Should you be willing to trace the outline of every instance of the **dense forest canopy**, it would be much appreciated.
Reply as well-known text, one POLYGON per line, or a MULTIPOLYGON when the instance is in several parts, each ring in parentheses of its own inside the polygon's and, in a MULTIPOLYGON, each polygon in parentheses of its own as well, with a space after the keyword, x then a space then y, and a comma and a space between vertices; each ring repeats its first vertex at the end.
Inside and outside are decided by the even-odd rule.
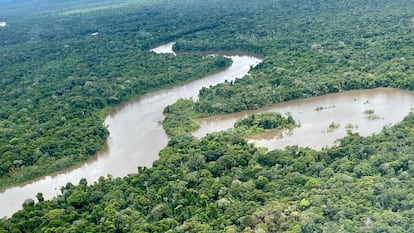
POLYGON ((20 1, 4 3, 6 27, 0 27, 0 102, 0 187, 15 183, 86 160, 101 147, 108 133, 101 123, 105 112, 110 107, 152 90, 204 76, 229 65, 229 60, 222 57, 203 58, 202 54, 213 51, 242 52, 254 53, 263 57, 263 62, 251 70, 250 75, 241 79, 200 90, 199 101, 181 100, 165 109, 166 120, 162 123, 171 139, 151 168, 140 168, 138 173, 122 178, 103 178, 89 186, 84 178, 76 185, 68 183, 57 198, 46 202, 40 192, 35 200, 27 200, 13 218, 0 220, 0 232, 414 232, 413 161, 414 115, 410 114, 398 125, 384 128, 381 133, 366 138, 352 132, 335 146, 317 151, 292 145, 286 149, 267 152, 247 143, 237 131, 214 133, 198 140, 187 133, 197 128, 196 117, 255 108, 277 102, 354 89, 392 87, 414 90, 414 38, 414 0, 376 1, 338 0, 256 0, 137 1, 106 2, 88 1, 78 8, 77 1, 43 2, 48 6, 34 14, 20 1), (174 48, 179 56, 157 55, 148 51, 152 46, 176 40, 174 48), (23 8, 21 18, 14 14, 18 8, 23 8))
POLYGON ((134 11, 127 8, 118 13, 118 8, 79 14, 62 15, 61 11, 39 15, 28 15, 22 19, 12 18, 0 34, 0 52, 1 76, 0 135, 0 187, 23 181, 61 169, 87 159, 102 147, 108 133, 102 122, 103 115, 108 108, 154 89, 201 77, 230 65, 230 61, 222 57, 204 57, 200 54, 182 53, 176 57, 169 55, 158 55, 148 51, 150 47, 168 40, 180 31, 174 30, 161 23, 172 17, 169 13, 161 13, 169 9, 158 10, 159 4, 141 8, 139 3, 134 11), (135 13, 136 9, 142 9, 140 14, 135 13), (119 17, 122 12, 127 17, 119 17))

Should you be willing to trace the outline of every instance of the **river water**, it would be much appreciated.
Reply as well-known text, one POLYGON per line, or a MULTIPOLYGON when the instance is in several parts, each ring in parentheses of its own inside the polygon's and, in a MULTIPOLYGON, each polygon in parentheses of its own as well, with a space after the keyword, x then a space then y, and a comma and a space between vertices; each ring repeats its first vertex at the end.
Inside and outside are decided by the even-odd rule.
MULTIPOLYGON (((42 192, 45 198, 49 199, 60 193, 60 188, 68 182, 77 184, 81 178, 86 178, 90 184, 97 180, 101 176, 111 175, 115 177, 120 177, 136 172, 138 166, 145 166, 150 167, 157 158, 160 150, 167 145, 167 137, 159 122, 163 119, 163 109, 180 98, 196 98, 201 87, 207 87, 217 84, 226 80, 230 81, 242 77, 247 74, 251 67, 259 63, 260 59, 249 56, 228 56, 233 60, 233 64, 228 68, 216 74, 176 87, 154 92, 143 96, 135 100, 116 107, 106 118, 104 124, 108 125, 109 135, 106 148, 99 153, 92 159, 79 167, 66 170, 53 175, 49 175, 28 184, 7 189, 0 194, 0 216, 10 216, 20 208, 25 199, 30 198, 35 199, 37 192, 42 192)), ((153 50, 159 53, 172 53, 173 42, 168 45, 153 50)))
POLYGON ((194 136, 201 137, 209 133, 230 128, 234 125, 235 121, 251 114, 256 114, 264 112, 278 112, 284 114, 289 113, 296 121, 300 123, 300 127, 290 130, 275 131, 259 135, 255 138, 248 140, 258 146, 265 147, 270 150, 277 149, 282 149, 289 145, 294 145, 305 146, 316 149, 328 146, 333 145, 336 139, 346 136, 348 129, 359 133, 363 136, 367 136, 380 131, 384 126, 397 123, 403 119, 414 107, 414 92, 387 88, 379 88, 370 90, 358 90, 332 94, 304 99, 290 101, 251 111, 217 116, 206 118, 199 120, 201 125, 199 130, 193 133, 194 136), (333 122, 340 125, 338 128, 329 130, 329 125, 333 122), (372 109, 374 113, 370 115, 365 112, 372 109))
POLYGON ((175 43, 176 42, 172 42, 162 45, 159 46, 150 50, 151 51, 157 53, 169 53, 175 55, 176 55, 174 51, 173 52, 173 47, 175 43))
MULTIPOLYGON (((60 187, 69 182, 77 184, 81 178, 87 178, 88 182, 92 183, 100 177, 109 174, 115 177, 119 177, 136 172, 138 166, 145 166, 150 167, 158 157, 158 153, 167 143, 167 137, 159 122, 163 119, 162 110, 168 105, 173 103, 180 98, 197 98, 199 89, 225 81, 243 77, 249 71, 250 67, 260 63, 259 59, 249 56, 229 56, 233 61, 232 66, 221 72, 180 86, 151 93, 117 107, 106 117, 104 124, 108 125, 109 135, 106 148, 97 154, 93 159, 78 167, 47 176, 25 185, 9 188, 0 194, 0 216, 10 216, 20 208, 24 200, 28 198, 35 199, 36 193, 42 192, 45 198, 49 199, 59 194, 60 187)), ((265 146, 270 149, 279 148, 292 144, 317 148, 332 144, 334 140, 345 135, 345 125, 349 123, 359 126, 353 130, 359 132, 363 135, 368 135, 379 131, 384 125, 396 123, 408 114, 414 103, 414 93, 393 89, 374 89, 376 90, 353 91, 300 100, 291 101, 253 111, 201 119, 202 127, 194 134, 199 137, 208 133, 232 127, 236 119, 255 113, 266 111, 290 112, 295 119, 300 122, 301 126, 291 132, 281 132, 282 138, 276 134, 261 135, 261 138, 250 141, 259 146, 265 146), (374 120, 367 120, 364 110, 373 109, 379 118, 374 120), (329 124, 333 121, 340 124, 339 128, 329 133, 325 132, 329 124), (318 107, 322 107, 322 111, 314 111, 318 107)), ((173 43, 151 50, 158 53, 172 53, 173 43)))

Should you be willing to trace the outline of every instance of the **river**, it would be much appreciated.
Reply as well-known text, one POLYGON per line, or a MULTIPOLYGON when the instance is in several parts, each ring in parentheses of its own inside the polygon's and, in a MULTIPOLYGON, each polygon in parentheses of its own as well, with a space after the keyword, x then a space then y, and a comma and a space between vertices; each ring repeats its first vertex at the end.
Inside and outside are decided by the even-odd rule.
POLYGON ((257 146, 269 148, 269 150, 278 149, 282 149, 289 145, 295 145, 317 149, 324 147, 333 145, 336 139, 346 136, 348 129, 363 136, 367 136, 381 131, 384 126, 394 124, 402 120, 414 107, 414 92, 396 89, 386 88, 379 88, 368 90, 358 90, 332 94, 304 99, 295 100, 276 104, 271 106, 251 111, 247 111, 239 113, 229 114, 200 119, 200 129, 193 133, 194 136, 201 137, 209 133, 230 128, 234 125, 235 121, 251 114, 256 114, 264 112, 278 112, 284 114, 289 113, 296 121, 300 123, 300 127, 290 130, 273 131, 268 133, 259 135, 255 138, 248 140, 257 146), (340 125, 338 128, 329 130, 329 124, 333 122, 340 125), (365 112, 372 109, 374 113, 370 115, 365 112))
POLYGON ((171 54, 176 55, 174 51, 173 52, 173 47, 175 43, 176 42, 172 42, 162 45, 159 46, 150 50, 151 51, 157 53, 167 53, 171 54))
MULTIPOLYGON (((106 148, 97 154, 94 158, 80 166, 50 175, 24 185, 9 188, 0 194, 0 216, 10 216, 19 209, 24 201, 29 198, 35 199, 37 193, 41 191, 46 199, 50 199, 60 193, 60 188, 70 182, 77 185, 81 178, 86 178, 90 184, 109 173, 114 177, 121 177, 136 172, 138 166, 150 167, 157 158, 160 150, 167 145, 168 139, 159 122, 163 119, 163 109, 180 98, 197 98, 198 93, 201 88, 242 77, 247 74, 251 67, 259 63, 260 59, 250 56, 237 56, 228 56, 234 61, 230 67, 220 72, 186 84, 148 94, 116 107, 106 118, 104 124, 108 125, 109 135, 106 148)), ((168 46, 161 46, 153 50, 159 53, 171 53, 173 44, 169 42, 168 46)))
MULTIPOLYGON (((108 125, 110 134, 107 140, 106 147, 91 160, 76 168, 69 169, 55 174, 46 176, 33 182, 20 186, 9 188, 0 194, 0 216, 10 216, 20 208, 24 200, 28 198, 35 199, 36 193, 42 192, 45 198, 49 199, 59 194, 60 187, 69 182, 77 184, 81 178, 86 178, 90 184, 100 177, 109 174, 115 177, 120 177, 136 172, 138 166, 150 166, 158 157, 159 150, 166 146, 168 139, 159 122, 163 119, 163 109, 180 98, 197 98, 199 89, 225 81, 243 77, 249 71, 250 67, 259 63, 260 59, 249 56, 228 56, 233 60, 233 64, 226 70, 186 84, 148 94, 116 107, 106 118, 104 124, 108 125)), ((384 125, 396 123, 408 114, 414 103, 414 93, 393 89, 377 89, 373 90, 356 91, 333 94, 301 100, 290 101, 254 111, 218 116, 200 120, 203 126, 195 134, 200 137, 206 133, 230 128, 235 120, 253 113, 267 111, 290 112, 294 118, 300 122, 301 126, 289 133, 284 132, 282 138, 271 134, 251 141, 259 146, 265 146, 270 149, 277 148, 282 148, 286 145, 295 144, 317 148, 332 144, 335 139, 342 137, 346 134, 344 126, 349 123, 359 126, 353 130, 367 135, 380 131, 384 125), (365 119, 364 110, 373 109, 380 118, 373 120, 365 119), (332 132, 324 132, 332 121, 340 123, 340 127, 332 132), (322 107, 322 111, 314 111, 318 107, 322 107), (360 119, 355 121, 354 117, 360 119)), ((166 52, 171 53, 173 44, 157 48, 152 51, 159 53, 166 52)))

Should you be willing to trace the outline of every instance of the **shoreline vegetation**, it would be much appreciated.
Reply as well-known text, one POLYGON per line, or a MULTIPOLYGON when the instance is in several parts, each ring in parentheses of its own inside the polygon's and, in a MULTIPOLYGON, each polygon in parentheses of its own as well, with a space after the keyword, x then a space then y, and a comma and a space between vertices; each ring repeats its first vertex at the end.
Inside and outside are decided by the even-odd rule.
MULTIPOLYGON (((243 1, 193 1, 189 3, 179 0, 172 3, 148 5, 142 8, 90 12, 78 10, 81 15, 58 16, 58 26, 49 23, 53 21, 40 18, 35 22, 51 30, 32 31, 29 36, 18 30, 0 35, 0 40, 6 45, 0 49, 4 55, 1 59, 2 104, 0 108, 1 138, 1 178, 17 173, 24 167, 64 166, 73 161, 84 160, 100 148, 107 134, 102 124, 98 109, 118 104, 145 90, 171 84, 179 77, 183 80, 202 76, 228 64, 228 60, 218 57, 207 58, 194 54, 201 51, 222 50, 251 52, 263 55, 264 60, 242 79, 201 89, 198 100, 182 99, 165 108, 163 126, 171 139, 151 168, 138 167, 138 173, 121 178, 103 177, 90 186, 84 178, 76 185, 69 183, 60 189, 61 195, 47 202, 41 193, 23 203, 23 208, 8 219, 0 219, 0 232, 247 232, 414 232, 414 197, 411 192, 414 188, 414 144, 414 112, 397 125, 384 128, 381 133, 366 137, 350 132, 335 145, 318 151, 294 146, 268 152, 247 143, 240 133, 218 132, 199 139, 188 134, 197 127, 196 117, 253 109, 273 103, 349 90, 387 87, 414 90, 414 62, 411 31, 406 31, 413 26, 412 1, 404 0, 371 2, 345 1, 278 2, 266 0, 259 4, 243 1), (181 56, 155 56, 143 51, 158 42, 176 40, 175 48, 181 56), (118 26, 112 27, 97 23, 96 18, 118 26), (100 33, 92 38, 80 36, 96 31, 100 33), (80 26, 74 22, 81 16, 84 23, 80 26), (70 33, 61 28, 71 28, 70 33), (12 50, 21 45, 18 52, 12 50)), ((13 182, 29 177, 23 173, 13 178, 13 182)), ((334 129, 340 127, 333 121, 328 127, 334 129)), ((368 109, 366 115, 375 117, 375 113, 368 109)))
MULTIPOLYGON (((126 52, 114 53, 112 57, 106 55, 92 63, 78 55, 84 53, 77 49, 63 51, 65 59, 58 58, 56 62, 47 62, 57 57, 45 56, 44 61, 34 62, 15 59, 7 48, 3 50, 13 63, 4 60, 5 68, 2 73, 7 78, 16 68, 30 70, 30 74, 18 74, 22 77, 17 83, 11 82, 5 86, 4 99, 18 108, 6 104, 0 109, 4 133, 1 139, 3 160, 0 169, 0 186, 3 187, 39 176, 46 171, 58 170, 83 161, 95 153, 106 140, 107 132, 97 119, 104 115, 86 108, 101 108, 105 106, 113 106, 142 93, 145 88, 134 86, 134 82, 146 85, 141 79, 144 72, 166 72, 150 65, 156 59, 166 59, 165 62, 173 62, 168 56, 152 56, 141 54, 140 60, 150 62, 139 64, 140 68, 145 67, 149 70, 132 68, 131 65, 108 61, 126 52), (34 87, 30 87, 28 93, 46 90, 43 94, 36 97, 33 104, 28 105, 15 96, 32 101, 31 95, 20 95, 22 89, 11 91, 11 85, 28 86, 28 80, 36 74, 40 78, 34 87), (108 77, 107 81, 113 82, 113 77, 117 77, 116 85, 102 91, 102 77, 108 77), (47 87, 51 80, 65 78, 54 93, 47 87), (69 126, 89 127, 88 131, 83 130, 67 132, 69 126), (61 72, 71 70, 67 65, 80 67, 67 74, 61 72), (113 71, 109 71, 101 66, 107 62, 113 71), (128 75, 122 74, 118 67, 129 70, 128 75), (58 105, 50 104, 47 100, 49 95, 58 105), (69 138, 67 141, 55 140, 56 136, 69 138), (80 94, 86 90, 90 93, 88 98, 80 94), (80 135, 84 135, 85 140, 79 145, 80 135), (34 116, 28 116, 27 111, 34 112, 34 116), (55 111, 55 115, 47 115, 51 111, 55 111), (23 142, 31 142, 23 148, 23 142), (85 63, 92 68, 85 68, 85 63), (76 119, 86 118, 80 122, 76 119), (49 106, 45 110, 41 106, 49 106), (102 99, 102 94, 108 96, 102 99), (20 127, 14 127, 17 122, 20 127), (39 69, 32 69, 38 65, 39 69), (67 149, 77 147, 78 149, 67 149)), ((231 45, 221 49, 222 43, 218 43, 214 49, 207 45, 202 49, 183 34, 173 48, 177 51, 210 51, 214 50, 233 51, 237 50, 251 52, 264 55, 265 59, 262 64, 254 68, 249 76, 232 82, 221 84, 213 88, 204 88, 200 93, 200 98, 194 106, 197 116, 201 116, 252 109, 278 102, 347 90, 381 87, 394 87, 411 90, 414 86, 410 78, 410 65, 409 54, 400 48, 400 58, 390 59, 378 54, 374 57, 385 59, 379 67, 369 66, 366 71, 345 71, 342 65, 347 63, 347 54, 359 46, 348 47, 344 41, 327 47, 322 43, 315 51, 313 43, 306 48, 299 47, 302 54, 295 63, 298 67, 310 63, 309 71, 304 70, 303 80, 295 80, 292 67, 278 57, 271 55, 274 49, 265 43, 261 45, 261 49, 252 43, 244 49, 242 46, 233 49, 231 45), (329 59, 337 58, 338 71, 331 72, 329 59), (332 56, 335 51, 345 52, 344 57, 332 56), (325 77, 328 73, 339 74, 336 78, 325 77), (274 61, 284 66, 273 66, 274 61), (245 86, 249 87, 246 93, 245 86)), ((92 37, 85 37, 76 43, 97 54, 107 54, 103 48, 90 48, 90 42, 99 42, 109 36, 102 33, 92 37)), ((123 43, 124 49, 141 53, 139 47, 149 49, 155 42, 142 38, 142 44, 133 46, 123 43)), ((52 55, 64 40, 39 40, 41 46, 46 45, 50 49, 46 53, 52 55)), ((18 39, 2 35, 6 45, 22 43, 23 38, 18 39)), ((35 48, 31 46, 22 46, 22 50, 30 57, 38 55, 26 49, 35 48)), ((74 17, 99 17, 99 11, 74 17)), ((197 75, 183 74, 193 78, 202 76, 197 71, 197 75)), ((182 67, 182 61, 178 61, 172 67, 182 67)), ((281 53, 290 56, 284 48, 279 48, 281 53)), ((199 35, 214 28, 200 30, 199 35)), ((167 63, 157 63, 167 68, 167 63)), ((189 55, 193 61, 197 55, 189 55)), ((159 84, 147 84, 152 88, 159 84)), ((215 41, 226 34, 218 35, 215 41)), ((118 37, 119 42, 127 38, 118 37)), ((370 54, 375 51, 368 47, 370 54)), ((162 17, 170 17, 171 12, 162 17)), ((50 34, 56 33, 56 30, 51 30, 50 34)), ((69 42, 62 47, 71 46, 69 42)), ((235 23, 234 19, 227 23, 235 23)), ((42 53, 46 50, 38 48, 42 53)), ((375 49, 376 53, 383 51, 375 49)), ((70 20, 64 23, 71 24, 70 20)), ((175 76, 170 73, 168 77, 175 76)))
MULTIPOLYGON (((199 55, 184 54, 180 54, 180 61, 173 61, 163 54, 158 56, 161 59, 167 58, 165 65, 175 67, 179 64, 187 71, 183 72, 176 69, 176 74, 171 73, 154 76, 154 74, 147 74, 149 79, 146 81, 138 80, 137 87, 133 87, 139 92, 134 93, 127 89, 128 94, 123 96, 113 97, 109 97, 107 101, 103 98, 95 99, 100 103, 78 103, 84 105, 80 106, 75 105, 65 109, 79 108, 84 110, 74 110, 71 116, 64 112, 69 110, 63 110, 62 114, 66 115, 60 119, 60 123, 53 127, 53 121, 60 116, 57 113, 53 118, 46 116, 47 112, 39 114, 45 115, 44 124, 48 124, 49 129, 45 133, 49 134, 54 133, 60 135, 64 135, 66 140, 71 141, 71 137, 81 138, 81 135, 89 134, 89 142, 83 145, 88 147, 84 150, 82 145, 78 147, 79 152, 72 152, 72 156, 64 156, 60 158, 59 154, 71 154, 69 149, 80 142, 73 141, 73 146, 64 141, 43 141, 44 136, 40 135, 24 147, 20 148, 26 134, 24 134, 19 137, 12 137, 9 141, 10 146, 3 148, 4 153, 2 159, 11 158, 16 158, 12 161, 2 163, 3 170, 0 173, 0 190, 4 190, 14 185, 29 182, 40 178, 45 175, 69 168, 78 166, 91 158, 102 149, 108 135, 106 128, 103 124, 104 119, 117 105, 134 99, 147 93, 185 83, 218 72, 231 65, 231 59, 218 56, 205 58, 199 55), (29 153, 30 148, 34 148, 35 156, 40 157, 39 161, 34 160, 35 164, 30 165, 24 156, 10 156, 14 153, 7 153, 7 147, 19 154, 25 153, 29 153), (70 132, 76 129, 78 124, 84 132, 76 131, 78 135, 70 132), (192 65, 185 68, 183 60, 191 61, 192 65), (90 144, 92 139, 96 144, 90 144), (86 126, 89 130, 83 130, 86 126), (160 83, 155 85, 154 81, 160 83), (64 129, 70 125, 71 128, 64 129), (164 79, 160 82, 157 79, 164 79), (66 146, 63 148, 63 142, 66 146), (16 147, 19 149, 12 149, 16 147)), ((80 81, 84 86, 77 91, 83 91, 86 89, 94 89, 98 88, 93 81, 80 81), (95 87, 89 88, 84 88, 89 85, 95 87)), ((19 127, 41 127, 37 129, 32 134, 42 129, 42 123, 37 123, 32 126, 25 125, 32 121, 23 121, 19 127)), ((112 90, 117 92, 125 90, 124 84, 119 84, 122 89, 112 90)), ((2 122, 4 126, 3 130, 7 130, 7 126, 8 120, 2 122)), ((6 138, 11 132, 5 131, 6 138)), ((153 54, 153 59, 157 59, 157 54, 153 54)), ((65 101, 60 100, 58 105, 65 101)), ((32 153, 31 160, 35 159, 32 153)), ((53 106, 57 104, 51 104, 48 106, 53 106)), ((127 78, 127 83, 131 83, 127 78)))
MULTIPOLYGON (((0 190, 4 190, 7 186, 17 184, 14 182, 22 182, 30 181, 29 179, 55 172, 72 166, 76 166, 83 163, 90 158, 89 154, 93 156, 101 150, 108 136, 106 129, 104 127, 103 122, 106 117, 117 105, 111 104, 100 109, 96 109, 96 113, 90 113, 90 114, 99 116, 100 122, 97 118, 93 120, 103 126, 94 125, 102 131, 102 133, 100 140, 96 144, 96 148, 91 148, 88 152, 89 155, 79 160, 77 159, 72 162, 64 158, 63 157, 61 162, 57 161, 52 164, 47 164, 31 168, 27 171, 22 171, 23 173, 17 176, 13 176, 8 179, 0 179, 0 190)), ((185 79, 179 78, 167 84, 162 84, 159 86, 150 87, 147 91, 143 88, 138 95, 133 95, 119 104, 124 104, 134 99, 151 92, 192 81, 220 71, 231 65, 231 60, 223 57, 212 57, 203 61, 206 66, 201 68, 197 66, 197 74, 185 74, 185 79)), ((18 169, 24 168, 20 166, 16 166, 12 173, 16 173, 18 169)), ((13 145, 13 138, 9 141, 13 145)), ((122 100, 115 100, 117 102, 122 100)))
POLYGON ((247 117, 239 120, 235 122, 234 126, 234 130, 236 134, 238 134, 242 137, 246 137, 248 138, 261 133, 278 130, 289 130, 300 126, 296 122, 291 115, 284 116, 279 113, 271 112, 266 112, 259 114, 254 114, 247 117))

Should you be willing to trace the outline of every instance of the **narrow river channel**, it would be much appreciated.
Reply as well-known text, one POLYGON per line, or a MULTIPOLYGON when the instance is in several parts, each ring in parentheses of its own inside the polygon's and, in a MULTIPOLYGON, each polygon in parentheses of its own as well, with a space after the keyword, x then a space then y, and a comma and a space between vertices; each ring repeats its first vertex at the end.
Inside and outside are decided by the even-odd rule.
MULTIPOLYGON (((19 209, 24 201, 29 198, 35 199, 37 193, 42 192, 45 198, 49 199, 60 193, 60 188, 70 182, 77 185, 81 178, 86 178, 90 184, 109 173, 114 177, 120 177, 136 172, 138 166, 145 166, 150 167, 157 158, 160 150, 167 145, 168 139, 159 122, 163 119, 163 109, 180 98, 197 98, 200 88, 243 77, 249 71, 251 66, 257 65, 261 60, 251 56, 229 56, 233 61, 232 65, 223 71, 183 85, 151 93, 140 97, 135 100, 116 107, 106 118, 104 124, 108 126, 110 134, 107 140, 107 147, 92 159, 79 167, 66 170, 53 175, 49 175, 28 184, 7 189, 0 194, 0 216, 10 216, 19 209)), ((168 46, 162 46, 153 50, 158 53, 172 52, 173 43, 169 43, 168 46)))

